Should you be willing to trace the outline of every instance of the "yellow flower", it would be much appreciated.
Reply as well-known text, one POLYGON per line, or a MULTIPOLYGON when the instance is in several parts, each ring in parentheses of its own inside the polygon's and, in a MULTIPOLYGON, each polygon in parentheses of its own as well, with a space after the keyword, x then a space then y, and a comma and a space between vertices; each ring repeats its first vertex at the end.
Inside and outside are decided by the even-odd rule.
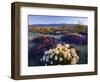
POLYGON ((67 59, 67 52, 62 52, 65 59, 66 57, 67 59))
POLYGON ((71 54, 69 53, 67 53, 67 59, 70 60, 71 58, 71 54))
POLYGON ((72 57, 76 57, 77 55, 75 48, 71 48, 71 53, 72 57))
POLYGON ((63 48, 64 48, 64 46, 60 44, 57 44, 57 45, 56 49, 60 52, 62 52, 63 48))
POLYGON ((77 62, 76 56, 75 58, 72 58, 71 60, 71 64, 76 64, 77 62))
POLYGON ((58 48, 57 50, 56 48, 54 49, 53 50, 55 54, 59 54, 58 48))
POLYGON ((71 57, 71 55, 69 51, 64 51, 66 52, 62 52, 65 59, 66 58, 69 60, 71 57))
POLYGON ((70 49, 71 53, 75 53, 76 52, 75 48, 72 48, 70 49))
POLYGON ((73 57, 77 57, 77 55, 78 54, 75 53, 71 54, 73 57))
POLYGON ((62 47, 56 47, 56 48, 60 53, 62 51, 62 47))
POLYGON ((66 49, 63 45, 62 47, 62 51, 66 52, 66 49))

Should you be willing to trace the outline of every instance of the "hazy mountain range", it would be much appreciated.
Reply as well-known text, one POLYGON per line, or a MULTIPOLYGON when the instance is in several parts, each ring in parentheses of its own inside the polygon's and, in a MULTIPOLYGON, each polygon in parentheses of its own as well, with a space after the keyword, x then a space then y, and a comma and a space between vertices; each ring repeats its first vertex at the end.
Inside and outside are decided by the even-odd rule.
MULTIPOLYGON (((29 27, 64 27, 62 26, 70 27, 74 27, 78 24, 68 24, 63 23, 59 24, 37 24, 29 25, 29 27)), ((84 26, 86 26, 85 24, 84 26)))

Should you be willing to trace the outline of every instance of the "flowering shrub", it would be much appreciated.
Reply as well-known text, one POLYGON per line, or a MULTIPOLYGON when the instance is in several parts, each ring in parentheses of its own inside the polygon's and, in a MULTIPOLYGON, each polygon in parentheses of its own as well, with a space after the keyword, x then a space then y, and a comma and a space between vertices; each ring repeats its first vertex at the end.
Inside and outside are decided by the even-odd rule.
POLYGON ((63 36, 62 36, 61 40, 66 42, 67 43, 78 44, 82 45, 86 45, 87 43, 87 36, 83 35, 78 34, 80 35, 72 35, 68 34, 63 36))
POLYGON ((60 42, 53 37, 46 37, 40 36, 42 37, 38 37, 34 39, 33 39, 31 43, 32 43, 31 46, 31 47, 28 51, 28 61, 29 59, 28 65, 31 66, 40 66, 40 58, 45 54, 43 53, 51 48, 57 47, 55 46, 60 42), (32 46, 32 44, 33 44, 33 45, 32 46))
POLYGON ((62 44, 57 44, 55 48, 50 49, 44 52, 44 54, 42 58, 40 59, 41 65, 63 65, 72 64, 76 64, 78 62, 79 58, 78 54, 76 52, 75 48, 70 47, 70 45, 68 44, 60 45, 62 44))
POLYGON ((87 32, 79 32, 79 34, 86 36, 87 36, 87 32))

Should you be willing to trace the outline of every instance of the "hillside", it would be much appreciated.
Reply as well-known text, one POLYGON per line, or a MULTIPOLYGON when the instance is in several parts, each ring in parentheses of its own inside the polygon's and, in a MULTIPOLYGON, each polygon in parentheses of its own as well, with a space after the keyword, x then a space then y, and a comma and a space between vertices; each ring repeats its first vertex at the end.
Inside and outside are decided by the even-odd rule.
POLYGON ((50 33, 59 32, 57 31, 65 33, 68 32, 66 33, 71 32, 76 32, 74 33, 79 32, 86 32, 87 30, 87 26, 86 25, 74 24, 36 24, 32 25, 29 25, 29 30, 28 28, 29 32, 33 32, 46 33, 50 33))

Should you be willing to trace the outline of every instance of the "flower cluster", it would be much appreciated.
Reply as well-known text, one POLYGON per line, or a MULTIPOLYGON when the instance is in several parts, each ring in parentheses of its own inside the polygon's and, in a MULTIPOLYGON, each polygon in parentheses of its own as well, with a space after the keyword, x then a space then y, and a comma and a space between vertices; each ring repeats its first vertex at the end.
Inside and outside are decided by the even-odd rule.
POLYGON ((44 65, 61 65, 72 64, 76 64, 78 62, 79 58, 78 54, 76 53, 76 49, 72 47, 68 44, 60 45, 62 44, 57 44, 55 48, 51 49, 49 49, 49 50, 44 52, 44 55, 40 60, 43 66, 44 65))
POLYGON ((53 37, 43 36, 39 36, 41 37, 34 38, 30 43, 28 46, 30 47, 28 51, 28 65, 31 66, 41 66, 40 62, 40 58, 43 57, 45 51, 49 50, 51 48, 57 47, 55 46, 59 43, 60 43, 58 40, 53 37))

